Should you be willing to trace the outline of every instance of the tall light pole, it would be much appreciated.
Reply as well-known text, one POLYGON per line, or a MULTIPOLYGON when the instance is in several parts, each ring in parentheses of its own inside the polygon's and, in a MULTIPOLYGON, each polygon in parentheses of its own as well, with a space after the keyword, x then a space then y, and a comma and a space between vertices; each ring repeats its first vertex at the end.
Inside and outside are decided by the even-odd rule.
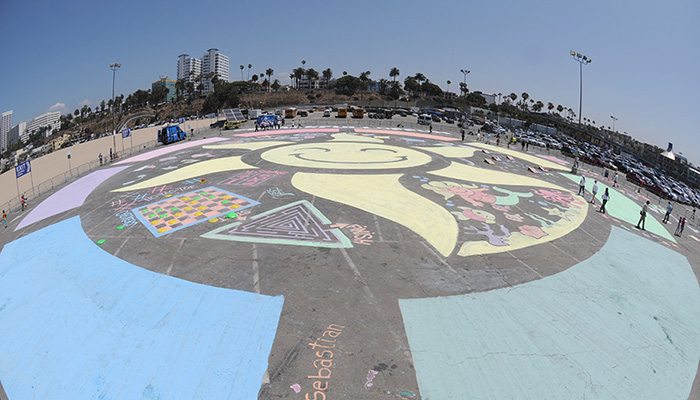
POLYGON ((463 83, 465 91, 464 90, 465 97, 466 95, 466 87, 467 89, 466 82, 466 77, 470 72, 470 70, 464 69, 460 69, 460 71, 463 75, 463 83))
POLYGON ((570 55, 579 63, 580 67, 580 85, 579 108, 579 125, 581 125, 581 121, 582 115, 581 116, 582 108, 582 66, 589 64, 593 61, 589 57, 573 50, 571 50, 570 55))
POLYGON ((615 131, 615 122, 619 119, 616 117, 611 115, 610 117, 613 121, 612 129, 614 133, 615 131))
POLYGON ((112 70, 113 74, 112 97, 112 104, 113 110, 112 108, 113 118, 113 147, 115 155, 116 153, 116 115, 115 92, 115 80, 116 72, 121 66, 121 64, 115 62, 115 63, 110 64, 110 69, 112 70))

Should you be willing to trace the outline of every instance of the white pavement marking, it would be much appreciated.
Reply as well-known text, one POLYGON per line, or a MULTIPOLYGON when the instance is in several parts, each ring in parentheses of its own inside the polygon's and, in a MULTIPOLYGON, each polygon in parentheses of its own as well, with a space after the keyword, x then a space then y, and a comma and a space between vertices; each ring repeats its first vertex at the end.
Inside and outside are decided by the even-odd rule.
POLYGON ((513 252, 508 251, 508 254, 512 257, 517 261, 523 265, 534 273, 540 278, 544 277, 537 271, 528 264, 519 258, 515 257, 512 253, 513 252))
POLYGON ((15 221, 24 215, 22 214, 19 215, 10 221, 10 223, 14 222, 15 221))
POLYGON ((377 233, 381 242, 385 242, 384 241, 382 233, 377 216, 374 214, 372 214, 374 220, 377 233))
POLYGON ((113 255, 116 257, 122 249, 126 243, 128 241, 129 237, 126 237, 123 242, 115 252, 113 255))
POLYGON ((186 238, 182 238, 180 239, 180 243, 177 248, 177 249, 173 254, 173 258, 166 272, 167 275, 170 275, 172 271, 174 263, 183 245, 186 240, 186 238))
POLYGON ((260 285, 259 270, 258 257, 257 248, 256 244, 253 244, 252 256, 253 278, 253 284, 255 292, 259 294, 260 292, 260 285))

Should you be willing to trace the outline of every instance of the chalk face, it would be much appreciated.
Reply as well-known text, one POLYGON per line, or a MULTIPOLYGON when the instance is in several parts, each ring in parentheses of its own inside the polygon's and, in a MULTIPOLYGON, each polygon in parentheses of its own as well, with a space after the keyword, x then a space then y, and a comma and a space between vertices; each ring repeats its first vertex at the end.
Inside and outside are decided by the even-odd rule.
POLYGON ((407 148, 375 143, 339 142, 303 144, 279 147, 265 152, 261 156, 264 160, 283 165, 299 167, 326 169, 374 170, 404 168, 414 167, 426 164, 431 161, 431 157, 421 152, 407 148))

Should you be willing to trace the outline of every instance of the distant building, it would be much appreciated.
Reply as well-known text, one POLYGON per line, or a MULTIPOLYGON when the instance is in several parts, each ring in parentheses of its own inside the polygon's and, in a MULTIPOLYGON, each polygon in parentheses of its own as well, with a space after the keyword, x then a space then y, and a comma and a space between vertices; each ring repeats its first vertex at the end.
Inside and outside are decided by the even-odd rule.
POLYGON ((0 119, 0 151, 5 152, 9 146, 8 136, 10 131, 12 127, 12 119, 13 111, 7 111, 2 113, 0 119))
POLYGON ((194 82, 196 77, 202 75, 202 60, 195 58, 190 57, 188 54, 182 54, 178 57, 177 72, 177 80, 182 80, 186 82, 194 82))
POLYGON ((218 79, 219 80, 227 82, 229 81, 229 74, 230 70, 229 65, 229 58, 220 52, 215 48, 210 48, 202 57, 202 80, 203 90, 202 94, 206 95, 214 91, 214 86, 210 79, 206 79, 210 74, 215 73, 218 79))
POLYGON ((310 81, 307 76, 302 76, 298 81, 298 88, 303 90, 327 88, 329 85, 329 80, 322 76, 318 78, 313 80, 313 82, 310 81))
POLYGON ((163 86, 168 89, 168 93, 165 100, 166 102, 170 102, 174 100, 176 96, 176 80, 169 80, 167 76, 162 76, 159 80, 152 83, 151 91, 160 86, 163 86))
POLYGON ((496 94, 493 94, 479 93, 484 99, 485 100, 487 105, 495 104, 496 102, 496 94))
POLYGON ((28 137, 45 127, 47 128, 45 133, 45 137, 50 136, 54 130, 59 131, 61 126, 60 117, 60 112, 48 112, 34 118, 33 120, 28 123, 26 128, 26 132, 27 137, 28 137))
POLYGON ((8 135, 8 146, 11 146, 21 140, 25 142, 28 137, 26 133, 27 122, 21 122, 13 127, 10 131, 8 135))

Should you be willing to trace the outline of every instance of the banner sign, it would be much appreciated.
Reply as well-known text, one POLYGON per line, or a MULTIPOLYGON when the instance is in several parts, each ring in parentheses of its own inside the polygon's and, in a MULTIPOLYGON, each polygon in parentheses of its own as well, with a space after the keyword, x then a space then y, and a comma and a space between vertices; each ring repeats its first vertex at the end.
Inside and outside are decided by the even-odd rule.
POLYGON ((31 166, 30 159, 19 164, 15 167, 16 175, 17 179, 26 174, 30 172, 31 172, 31 166))
POLYGON ((124 128, 122 131, 122 138, 126 138, 130 136, 131 134, 131 129, 127 128, 124 128))

